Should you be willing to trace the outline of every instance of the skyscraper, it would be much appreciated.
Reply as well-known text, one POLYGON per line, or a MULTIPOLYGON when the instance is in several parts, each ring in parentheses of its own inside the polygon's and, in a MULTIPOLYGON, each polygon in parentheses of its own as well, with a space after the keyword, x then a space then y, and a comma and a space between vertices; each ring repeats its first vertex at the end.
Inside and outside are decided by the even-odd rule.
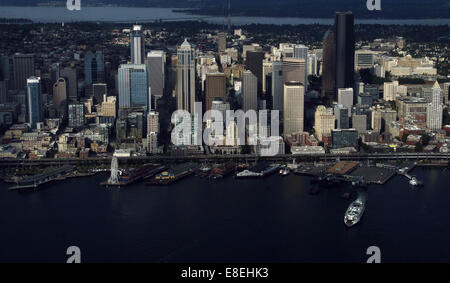
POLYGON ((304 82, 305 90, 307 89, 308 83, 308 47, 302 44, 297 44, 295 45, 294 46, 294 54, 293 58, 298 59, 302 59, 306 62, 305 67, 305 77, 304 82))
MULTIPOLYGON (((349 110, 353 108, 352 107, 354 103, 354 93, 353 88, 339 88, 338 91, 338 104, 340 104, 342 105, 349 110)), ((351 111, 348 111, 348 115, 350 118, 351 114, 351 111)))
POLYGON ((335 127, 335 117, 331 111, 321 104, 320 106, 318 106, 315 112, 315 122, 314 126, 315 132, 317 139, 321 141, 323 140, 323 136, 327 134, 331 134, 331 132, 335 127))
POLYGON ((217 41, 218 53, 221 53, 225 52, 226 48, 226 44, 227 34, 223 32, 219 32, 217 36, 217 41))
POLYGON ((122 116, 127 114, 133 110, 140 110, 149 111, 149 100, 148 77, 147 67, 142 64, 124 64, 120 66, 118 73, 118 82, 119 104, 119 115, 122 116))
POLYGON ((442 128, 443 109, 442 102, 441 93, 442 91, 437 81, 436 81, 432 88, 432 98, 431 103, 428 104, 427 109, 427 127, 432 130, 441 130, 442 128))
POLYGON ((283 107, 283 95, 284 87, 283 78, 283 74, 282 70, 283 64, 281 61, 275 61, 272 65, 272 94, 273 110, 277 110, 281 112, 284 110, 283 107))
POLYGON ((215 98, 221 98, 224 102, 226 99, 226 77, 224 73, 208 73, 210 74, 206 74, 206 90, 205 101, 206 105, 205 106, 206 110, 210 110, 212 107, 212 102, 213 102, 215 98))
POLYGON ((76 102, 74 103, 70 103, 68 106, 68 123, 69 127, 74 128, 82 128, 84 125, 85 120, 84 119, 84 114, 85 116, 84 109, 84 104, 82 103, 76 102))
POLYGON ((67 88, 68 92, 67 93, 67 97, 69 101, 74 102, 78 101, 78 81, 77 70, 74 68, 66 67, 60 71, 60 76, 65 78, 66 80, 67 88))
POLYGON ((257 82, 258 84, 257 78, 251 71, 247 70, 243 72, 242 94, 243 106, 242 108, 245 113, 249 110, 258 110, 257 82))
POLYGON ((335 16, 336 45, 336 89, 341 88, 349 88, 354 86, 354 71, 355 49, 354 22, 354 17, 353 13, 349 12, 343 12, 345 13, 338 12, 335 16))
POLYGON ((194 113, 195 99, 196 88, 195 71, 195 59, 194 50, 186 38, 182 45, 178 48, 177 55, 177 85, 176 89, 177 103, 177 110, 186 110, 192 114, 194 113))
POLYGON ((300 59, 288 58, 283 60, 283 65, 282 69, 283 81, 284 84, 293 81, 300 82, 304 87, 306 83, 306 63, 305 59, 300 59))
POLYGON ((43 121, 42 107, 41 92, 41 79, 38 77, 31 77, 26 80, 27 89, 27 93, 28 115, 28 122, 30 123, 31 127, 35 128, 36 124, 43 121))
POLYGON ((336 53, 335 55, 336 50, 335 39, 335 35, 333 30, 328 30, 325 34, 323 41, 323 56, 322 79, 322 96, 327 97, 334 98, 336 90, 335 87, 336 72, 335 59, 336 53))
POLYGON ((151 90, 151 95, 158 99, 162 97, 164 93, 165 81, 165 69, 166 55, 164 51, 155 50, 148 53, 145 59, 145 63, 148 69, 149 73, 149 83, 151 90))
POLYGON ((256 76, 257 80, 257 92, 259 96, 262 92, 263 69, 263 66, 264 52, 258 51, 248 51, 246 57, 246 61, 245 65, 246 69, 250 71, 256 76))
POLYGON ((55 84, 53 86, 53 104, 56 110, 58 116, 60 117, 67 113, 67 86, 66 79, 64 78, 59 78, 55 84))
POLYGON ((145 52, 145 38, 142 32, 142 26, 138 25, 134 25, 130 35, 131 47, 131 60, 132 64, 144 64, 145 52))
POLYGON ((325 35, 323 43, 323 59, 324 63, 323 72, 323 94, 326 95, 336 97, 336 90, 340 88, 348 88, 354 86, 354 73, 355 51, 354 20, 354 15, 350 12, 337 12, 335 15, 335 22, 332 31, 328 31, 325 35))
POLYGON ((85 83, 88 85, 96 83, 105 83, 105 69, 104 56, 101 51, 96 51, 95 54, 90 51, 85 53, 84 61, 85 83))
POLYGON ((304 122, 304 86, 299 82, 288 82, 284 84, 284 131, 284 135, 291 135, 291 134, 303 132, 304 122))
POLYGON ((13 57, 14 80, 14 90, 23 90, 27 85, 27 79, 35 75, 35 71, 34 54, 15 54, 13 57))

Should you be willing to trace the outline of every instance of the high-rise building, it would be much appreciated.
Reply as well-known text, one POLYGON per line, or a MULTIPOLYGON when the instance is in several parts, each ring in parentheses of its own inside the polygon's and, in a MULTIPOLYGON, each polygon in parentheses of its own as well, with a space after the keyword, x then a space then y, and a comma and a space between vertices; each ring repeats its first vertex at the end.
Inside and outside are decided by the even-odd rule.
POLYGON ((105 83, 105 71, 104 54, 100 51, 96 51, 95 55, 91 50, 85 53, 84 61, 85 83, 88 85, 98 83, 105 83))
POLYGON ((264 52, 260 51, 248 51, 247 53, 245 65, 246 69, 250 71, 256 76, 257 80, 257 90, 259 96, 262 92, 263 74, 263 68, 264 52))
POLYGON ((319 105, 316 110, 315 113, 315 120, 314 127, 316 136, 319 141, 322 141, 325 134, 329 135, 334 128, 335 130, 335 117, 331 109, 327 109, 324 105, 319 105))
POLYGON ((28 121, 33 129, 35 128, 37 123, 43 122, 42 102, 41 83, 41 79, 38 77, 31 77, 26 80, 27 89, 27 93, 28 115, 28 121))
POLYGON ((365 115, 352 115, 352 128, 357 129, 355 130, 359 133, 363 133, 367 131, 367 118, 369 118, 365 115))
POLYGON ((399 82, 397 81, 393 81, 395 82, 385 82, 384 85, 383 99, 386 101, 395 101, 397 97, 397 89, 398 91, 399 82))
POLYGON ((133 110, 140 110, 149 111, 149 99, 148 76, 147 67, 142 64, 124 64, 120 66, 118 73, 118 82, 119 104, 119 115, 126 114, 133 110))
POLYGON ((27 85, 27 79, 35 75, 35 71, 34 54, 15 54, 13 57, 14 82, 14 90, 24 90, 27 85))
POLYGON ((354 26, 354 15, 350 12, 337 12, 335 16, 335 20, 333 28, 326 33, 323 42, 323 75, 322 94, 334 98, 336 95, 336 90, 340 88, 349 88, 354 86, 355 45, 354 26))
POLYGON ((266 94, 271 92, 271 90, 267 90, 267 75, 271 73, 272 73, 272 68, 273 62, 265 61, 263 63, 263 72, 262 83, 263 81, 262 90, 264 94, 266 94))
POLYGON ((250 71, 248 70, 243 72, 242 93, 243 107, 242 107, 244 112, 247 112, 249 110, 258 110, 257 82, 258 84, 257 77, 250 71))
POLYGON ((158 99, 162 97, 164 93, 165 83, 165 74, 166 56, 165 51, 155 50, 148 53, 145 59, 145 63, 148 68, 149 74, 149 83, 151 90, 151 95, 158 99))
POLYGON ((83 103, 76 102, 74 103, 70 103, 68 106, 68 126, 72 128, 81 128, 84 126, 85 120, 85 114, 84 107, 85 107, 83 103))
POLYGON ((206 105, 205 106, 206 110, 210 110, 212 106, 212 102, 213 102, 215 98, 220 98, 224 100, 226 100, 226 77, 224 73, 208 73, 206 76, 206 90, 205 101, 206 105))
POLYGON ((443 109, 442 102, 441 93, 442 91, 437 81, 436 81, 432 88, 432 98, 431 103, 428 104, 427 109, 427 127, 432 130, 441 130, 442 128, 443 109))
POLYGON ((107 85, 104 83, 96 83, 92 85, 92 95, 91 97, 95 99, 95 103, 100 103, 103 101, 104 95, 107 95, 107 85))
MULTIPOLYGON (((338 89, 338 104, 340 104, 344 106, 344 107, 348 109, 352 109, 354 102, 353 103, 354 93, 353 88, 342 88, 338 89)), ((349 118, 351 115, 351 111, 348 111, 349 118)))
POLYGON ((335 98, 336 88, 336 58, 335 60, 336 54, 336 49, 335 34, 333 30, 328 30, 325 34, 323 41, 323 56, 322 79, 322 96, 326 96, 331 98, 335 98))
POLYGON ((217 41, 218 53, 222 53, 225 52, 226 48, 226 46, 227 34, 224 32, 219 32, 217 36, 217 41))
POLYGON ((117 98, 114 96, 107 96, 105 93, 101 107, 101 116, 106 117, 111 117, 116 118, 117 116, 117 98))
POLYGON ((283 78, 283 74, 282 70, 283 64, 281 61, 275 61, 272 65, 272 90, 271 92, 272 96, 272 100, 273 110, 277 110, 281 112, 283 111, 283 95, 284 87, 283 78))
POLYGON ((317 55, 315 54, 308 54, 307 74, 308 76, 311 75, 317 76, 318 74, 318 62, 317 55))
POLYGON ((303 59, 305 62, 305 68, 304 77, 305 75, 304 82, 305 90, 307 89, 308 85, 308 71, 309 73, 308 66, 308 47, 307 47, 304 45, 300 44, 296 44, 295 46, 294 44, 294 51, 293 58, 298 59, 303 59))
POLYGON ((159 113, 154 111, 150 111, 147 116, 147 135, 154 133, 158 134, 159 132, 160 127, 159 120, 159 113))
POLYGON ((348 129, 349 127, 349 116, 350 118, 349 112, 349 108, 346 107, 341 104, 336 104, 334 108, 334 112, 336 121, 336 128, 339 129, 348 129))
POLYGON ((354 20, 354 15, 350 12, 337 12, 335 16, 335 25, 336 57, 335 55, 336 63, 336 89, 343 88, 349 88, 354 86, 354 71, 355 49, 354 20))
POLYGON ((177 103, 177 110, 186 110, 192 114, 194 113, 196 88, 195 69, 195 59, 194 50, 186 38, 177 51, 177 85, 176 89, 177 103))
POLYGON ((131 63, 134 64, 144 64, 145 52, 145 39, 144 35, 142 31, 142 26, 138 25, 134 25, 131 32, 130 36, 131 46, 131 63))
POLYGON ((3 104, 7 102, 8 100, 8 80, 0 80, 0 104, 3 104))
POLYGON ((291 135, 297 133, 303 132, 304 124, 304 96, 305 90, 303 85, 299 82, 288 82, 284 84, 284 131, 284 135, 291 135))
POLYGON ((59 78, 55 84, 53 86, 53 104, 57 113, 58 117, 64 116, 67 112, 67 86, 66 79, 64 78, 59 78))
POLYGON ((306 63, 305 59, 288 58, 283 60, 282 75, 283 73, 283 82, 284 84, 291 81, 297 81, 301 83, 301 84, 305 86, 306 84, 306 79, 307 75, 306 70, 306 63))
POLYGON ((67 86, 67 95, 68 101, 74 102, 78 101, 78 85, 77 70, 74 68, 67 67, 60 70, 60 76, 64 78, 65 78, 67 86))

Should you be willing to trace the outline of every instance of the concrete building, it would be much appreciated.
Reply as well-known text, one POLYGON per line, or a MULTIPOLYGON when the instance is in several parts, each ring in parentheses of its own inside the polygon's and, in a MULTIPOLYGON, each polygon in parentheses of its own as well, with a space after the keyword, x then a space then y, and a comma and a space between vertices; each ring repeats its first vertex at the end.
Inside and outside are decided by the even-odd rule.
POLYGON ((295 133, 303 132, 304 122, 304 96, 305 90, 303 85, 299 82, 288 82, 284 84, 284 132, 283 130, 284 135, 291 135, 295 133))
POLYGON ((318 106, 315 112, 315 118, 314 127, 317 139, 322 142, 324 134, 331 134, 331 130, 335 129, 335 117, 331 109, 327 109, 325 106, 321 105, 319 106, 318 106))
POLYGON ((247 112, 249 110, 258 110, 258 106, 257 85, 257 77, 250 71, 245 71, 243 74, 242 93, 243 107, 242 107, 244 112, 247 112))
POLYGON ((224 73, 220 73, 218 72, 216 73, 210 73, 206 75, 205 98, 205 103, 206 103, 205 107, 206 111, 211 109, 212 105, 212 101, 213 102, 215 98, 220 98, 224 100, 225 101, 227 97, 226 88, 226 77, 224 73))
POLYGON ((434 131, 443 129, 442 128, 443 111, 442 100, 441 95, 442 91, 437 81, 436 81, 432 89, 432 96, 431 103, 428 104, 427 109, 427 127, 434 131))

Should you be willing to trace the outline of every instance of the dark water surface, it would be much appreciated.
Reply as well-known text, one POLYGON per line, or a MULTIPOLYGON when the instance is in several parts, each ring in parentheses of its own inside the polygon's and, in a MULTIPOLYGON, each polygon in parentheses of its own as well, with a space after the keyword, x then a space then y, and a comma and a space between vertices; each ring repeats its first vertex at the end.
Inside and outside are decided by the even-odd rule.
POLYGON ((365 262, 368 257, 365 252, 369 246, 380 246, 383 262, 450 262, 450 171, 439 169, 415 169, 414 173, 426 186, 420 189, 412 188, 404 177, 398 176, 383 186, 374 186, 369 188, 365 214, 358 225, 350 229, 346 228, 343 221, 345 211, 351 201, 342 199, 340 194, 351 187, 343 187, 325 190, 314 196, 308 194, 310 186, 309 178, 295 175, 284 177, 276 175, 264 179, 236 180, 231 177, 218 181, 211 181, 194 177, 183 180, 169 187, 149 187, 141 184, 119 189, 104 189, 97 184, 106 179, 107 175, 70 180, 49 185, 35 192, 13 192, 7 190, 7 184, 0 184, 0 262, 66 262, 66 249, 70 246, 80 246, 83 262, 365 262))

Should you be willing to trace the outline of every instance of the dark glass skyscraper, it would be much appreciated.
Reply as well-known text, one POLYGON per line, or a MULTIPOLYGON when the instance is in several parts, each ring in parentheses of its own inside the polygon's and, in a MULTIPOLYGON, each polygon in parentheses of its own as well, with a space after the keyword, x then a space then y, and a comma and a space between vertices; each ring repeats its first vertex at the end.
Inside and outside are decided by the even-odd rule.
POLYGON ((354 15, 350 12, 337 12, 335 16, 335 24, 336 56, 336 90, 340 88, 354 88, 354 66, 355 48, 354 25, 354 15))
POLYGON ((355 48, 354 25, 354 16, 352 12, 337 12, 335 16, 335 22, 333 28, 326 33, 323 42, 323 61, 322 94, 328 96, 335 98, 339 88, 354 88, 354 64, 355 48))
POLYGON ((245 65, 246 69, 252 72, 255 77, 256 75, 257 81, 257 89, 258 95, 262 95, 262 89, 263 71, 263 67, 264 53, 259 51, 248 51, 246 57, 246 63, 245 65))

